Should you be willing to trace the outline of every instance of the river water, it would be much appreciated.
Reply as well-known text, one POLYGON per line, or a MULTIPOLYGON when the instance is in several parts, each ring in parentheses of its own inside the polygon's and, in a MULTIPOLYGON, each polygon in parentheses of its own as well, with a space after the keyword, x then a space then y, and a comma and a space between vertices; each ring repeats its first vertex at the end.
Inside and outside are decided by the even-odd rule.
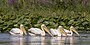
POLYGON ((88 34, 80 34, 80 36, 64 37, 53 37, 45 36, 47 37, 35 36, 11 36, 10 34, 6 33, 0 33, 0 45, 90 45, 90 35, 88 34))

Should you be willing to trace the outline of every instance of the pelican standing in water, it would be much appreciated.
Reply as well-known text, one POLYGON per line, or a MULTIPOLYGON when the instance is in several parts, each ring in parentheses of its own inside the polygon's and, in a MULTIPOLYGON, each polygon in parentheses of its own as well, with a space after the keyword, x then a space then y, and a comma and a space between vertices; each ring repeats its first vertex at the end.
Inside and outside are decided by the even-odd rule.
POLYGON ((67 36, 67 33, 62 29, 65 29, 61 26, 59 26, 58 29, 53 29, 51 28, 50 30, 54 37, 55 36, 67 36))
POLYGON ((29 31, 29 35, 33 36, 42 35, 40 36, 45 36, 46 32, 45 34, 45 30, 50 36, 53 36, 49 31, 47 27, 43 24, 41 25, 41 29, 37 28, 31 28, 27 31, 29 31))
POLYGON ((67 34, 67 36, 73 36, 74 32, 73 34, 74 31, 79 37, 79 34, 73 26, 72 27, 71 25, 70 30, 64 29, 64 30, 67 34))
POLYGON ((19 28, 12 28, 10 32, 8 32, 12 35, 20 35, 21 36, 25 34, 26 35, 27 35, 26 31, 22 23, 20 26, 20 30, 19 28))

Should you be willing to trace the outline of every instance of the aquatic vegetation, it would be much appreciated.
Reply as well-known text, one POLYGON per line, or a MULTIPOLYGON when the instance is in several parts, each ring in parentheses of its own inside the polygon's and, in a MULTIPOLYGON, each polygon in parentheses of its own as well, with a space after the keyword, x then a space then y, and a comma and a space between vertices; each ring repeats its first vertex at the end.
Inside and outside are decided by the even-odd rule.
POLYGON ((78 31, 83 31, 90 30, 90 9, 89 11, 90 7, 90 3, 89 3, 90 1, 88 0, 26 0, 28 1, 24 0, 1 0, 0 3, 0 31, 3 32, 7 32, 11 30, 11 29, 15 27, 19 27, 20 24, 24 24, 25 26, 25 28, 26 30, 32 27, 36 27, 40 28, 41 23, 42 24, 44 24, 49 28, 56 28, 60 25, 62 25, 64 28, 69 29, 69 28, 72 24, 77 30, 78 28, 78 31))

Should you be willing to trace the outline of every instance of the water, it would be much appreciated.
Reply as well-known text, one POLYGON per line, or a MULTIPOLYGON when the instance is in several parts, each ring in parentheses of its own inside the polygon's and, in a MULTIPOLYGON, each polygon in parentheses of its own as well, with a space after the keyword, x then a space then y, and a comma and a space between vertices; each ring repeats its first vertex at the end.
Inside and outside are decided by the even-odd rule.
POLYGON ((90 45, 90 38, 89 34, 82 34, 79 38, 78 36, 68 37, 46 37, 34 36, 36 37, 32 36, 11 36, 10 34, 6 33, 0 33, 0 45, 90 45))

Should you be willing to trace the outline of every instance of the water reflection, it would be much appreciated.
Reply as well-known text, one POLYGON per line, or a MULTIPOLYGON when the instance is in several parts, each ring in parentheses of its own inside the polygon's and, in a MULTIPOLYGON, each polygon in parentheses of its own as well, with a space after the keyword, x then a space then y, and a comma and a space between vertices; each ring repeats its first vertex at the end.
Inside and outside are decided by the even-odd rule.
POLYGON ((74 42, 78 40, 77 39, 73 37, 70 37, 70 45, 75 45, 76 42, 74 42))
POLYGON ((11 40, 10 44, 13 45, 24 45, 24 39, 25 41, 24 37, 20 36, 10 36, 10 42, 11 40))
POLYGON ((45 36, 47 37, 35 36, 12 36, 8 34, 2 34, 1 32, 0 37, 0 45, 90 45, 90 36, 84 37, 80 36, 82 37, 49 37, 45 36))
POLYGON ((21 36, 11 36, 10 39, 11 42, 9 43, 12 45, 75 45, 77 42, 78 38, 72 37, 46 37, 34 36, 36 37, 28 36, 23 37, 21 36))
POLYGON ((64 45, 64 44, 66 37, 52 37, 51 40, 51 45, 64 45))
POLYGON ((29 36, 26 38, 28 41, 28 45, 45 45, 45 37, 36 36, 34 37, 29 36))

